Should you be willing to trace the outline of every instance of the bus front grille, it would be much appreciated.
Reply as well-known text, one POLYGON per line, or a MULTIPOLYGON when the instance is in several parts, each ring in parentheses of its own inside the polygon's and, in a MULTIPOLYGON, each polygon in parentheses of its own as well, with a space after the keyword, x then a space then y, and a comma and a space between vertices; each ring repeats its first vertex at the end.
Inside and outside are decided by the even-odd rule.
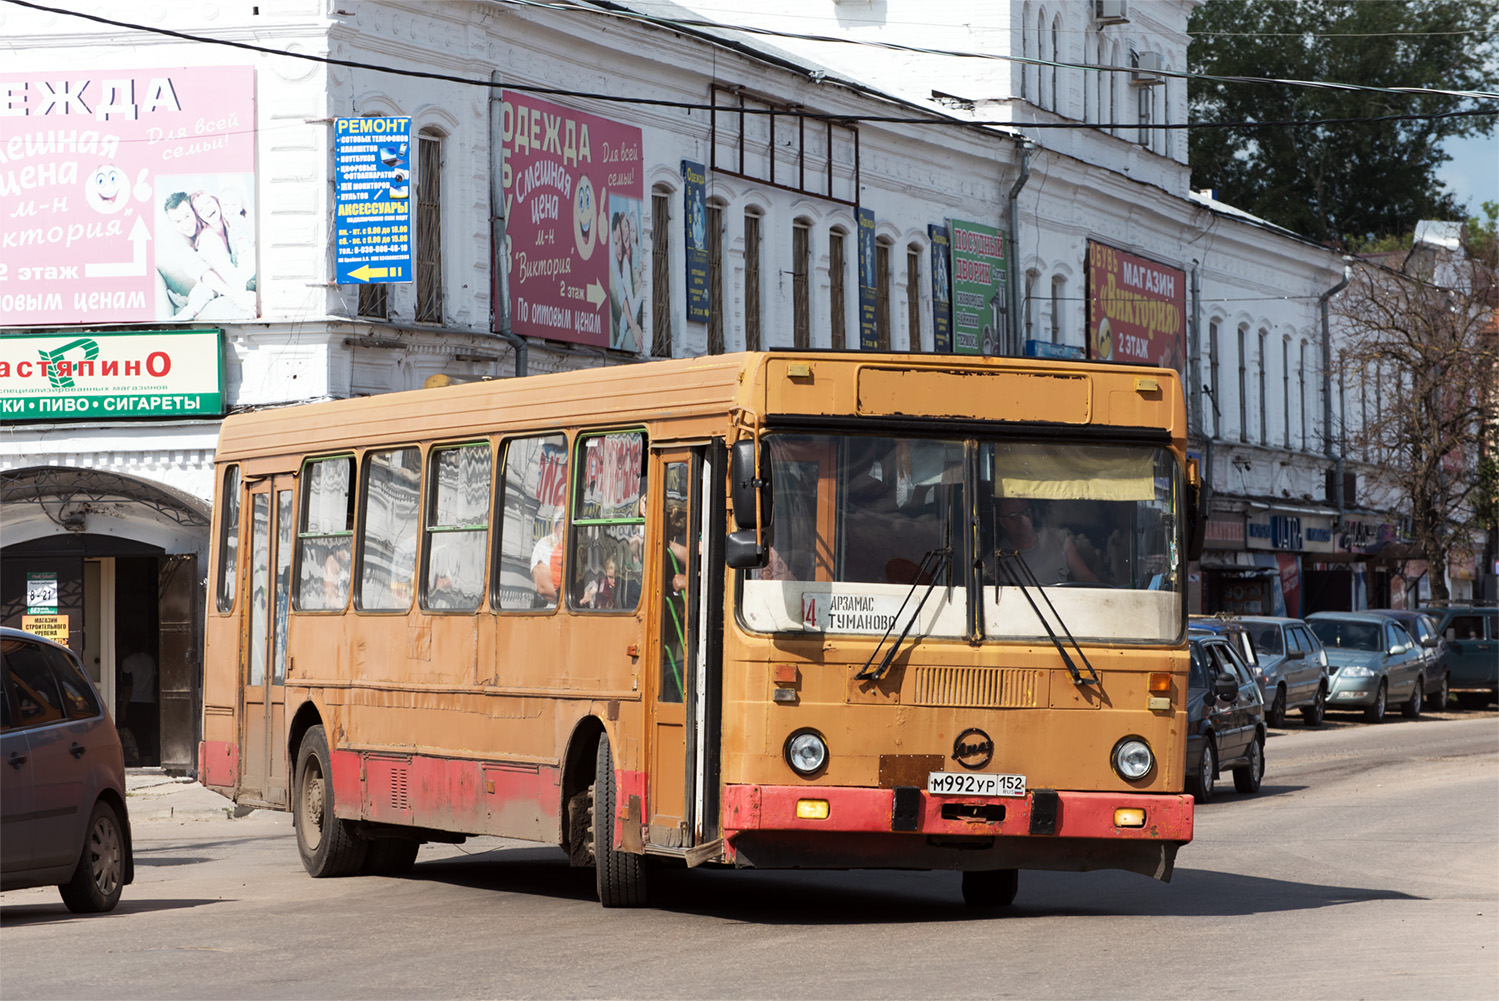
POLYGON ((984 708, 1025 708, 1040 705, 1045 699, 1045 671, 980 667, 919 667, 914 669, 913 683, 908 704, 939 707, 984 708))

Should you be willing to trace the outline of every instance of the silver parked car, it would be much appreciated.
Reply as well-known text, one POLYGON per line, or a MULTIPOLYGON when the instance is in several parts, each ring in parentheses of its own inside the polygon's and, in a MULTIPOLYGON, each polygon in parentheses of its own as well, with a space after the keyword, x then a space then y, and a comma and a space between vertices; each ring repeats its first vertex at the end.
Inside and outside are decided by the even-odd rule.
POLYGON ((117 731, 75 655, 68 648, 30 633, 6 627, 0 629, 0 659, 3 663, 3 721, 0 725, 0 756, 7 766, 0 784, 0 890, 56 884, 69 911, 100 912, 112 910, 134 874, 122 747, 117 731))
POLYGON ((1421 673, 1422 656, 1416 642, 1397 621, 1376 614, 1349 612, 1316 612, 1305 619, 1327 652, 1332 683, 1327 706, 1333 709, 1363 709, 1368 722, 1381 723, 1391 702, 1400 703, 1404 716, 1419 717, 1424 697, 1424 677, 1421 673))
POLYGON ((1240 622, 1249 635, 1257 653, 1257 662, 1252 669, 1266 707, 1266 722, 1271 727, 1283 727, 1287 710, 1299 709, 1307 726, 1316 727, 1322 722, 1330 685, 1327 655, 1320 641, 1304 621, 1297 618, 1257 616, 1240 618, 1240 622))
POLYGON ((1449 701, 1450 649, 1448 641, 1441 635, 1436 618, 1426 612, 1394 609, 1380 609, 1373 612, 1400 622, 1416 641, 1423 658, 1422 672, 1425 682, 1425 701, 1427 710, 1441 711, 1449 701))

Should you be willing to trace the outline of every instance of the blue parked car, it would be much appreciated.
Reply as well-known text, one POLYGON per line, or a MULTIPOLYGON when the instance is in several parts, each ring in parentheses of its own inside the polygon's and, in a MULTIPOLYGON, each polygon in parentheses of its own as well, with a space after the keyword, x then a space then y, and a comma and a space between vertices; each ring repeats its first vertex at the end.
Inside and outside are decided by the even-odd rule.
POLYGON ((1364 612, 1316 612, 1305 618, 1327 652, 1331 681, 1328 708, 1334 710, 1362 709, 1368 722, 1383 722, 1389 703, 1396 702, 1407 717, 1419 717, 1424 697, 1423 659, 1421 649, 1399 623, 1381 615, 1364 612))
POLYGON ((1457 697, 1460 706, 1466 709, 1481 709, 1499 698, 1499 607, 1448 606, 1443 608, 1432 607, 1421 610, 1437 618, 1439 632, 1449 645, 1450 689, 1457 697))

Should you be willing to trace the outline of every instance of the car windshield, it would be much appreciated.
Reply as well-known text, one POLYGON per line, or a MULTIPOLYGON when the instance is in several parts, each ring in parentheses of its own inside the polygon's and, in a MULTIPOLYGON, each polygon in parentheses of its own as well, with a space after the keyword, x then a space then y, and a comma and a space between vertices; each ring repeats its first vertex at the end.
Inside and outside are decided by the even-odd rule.
POLYGON ((1274 625, 1265 626, 1249 626, 1253 645, 1258 653, 1268 655, 1281 655, 1284 651, 1282 637, 1279 627, 1274 625))
POLYGON ((1169 450, 1148 445, 1094 445, 870 436, 769 433, 762 440, 771 473, 773 514, 768 568, 744 573, 740 612, 747 627, 763 631, 807 631, 879 634, 906 626, 894 620, 913 583, 937 584, 924 603, 910 635, 960 637, 976 627, 987 639, 1047 638, 1046 627, 1010 571, 1021 566, 1043 588, 1068 632, 1080 638, 1164 643, 1181 635, 1183 602, 1179 554, 1179 470, 1169 450))
POLYGON ((1313 631, 1321 641, 1324 646, 1330 649, 1348 649, 1364 651, 1377 651, 1383 649, 1380 641, 1381 631, 1378 624, 1331 619, 1314 619, 1309 622, 1313 631))

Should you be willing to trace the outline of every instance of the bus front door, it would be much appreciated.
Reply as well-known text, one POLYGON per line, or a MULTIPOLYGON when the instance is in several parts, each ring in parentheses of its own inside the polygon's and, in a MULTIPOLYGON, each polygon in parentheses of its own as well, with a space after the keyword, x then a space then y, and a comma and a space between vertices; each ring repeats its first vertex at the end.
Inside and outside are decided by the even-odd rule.
POLYGON ((285 723, 286 630, 290 591, 290 572, 294 531, 293 479, 278 476, 252 485, 248 496, 251 521, 248 580, 250 587, 240 658, 243 698, 241 746, 241 778, 238 801, 285 808, 289 805, 287 749, 284 745, 285 723))
POLYGON ((695 754, 700 602, 702 579, 700 548, 694 541, 701 538, 702 454, 700 450, 674 450, 656 452, 656 480, 663 486, 658 496, 661 527, 656 536, 654 557, 657 567, 657 642, 652 645, 648 806, 650 814, 648 840, 653 847, 670 849, 691 847, 695 816, 696 758, 695 754))

